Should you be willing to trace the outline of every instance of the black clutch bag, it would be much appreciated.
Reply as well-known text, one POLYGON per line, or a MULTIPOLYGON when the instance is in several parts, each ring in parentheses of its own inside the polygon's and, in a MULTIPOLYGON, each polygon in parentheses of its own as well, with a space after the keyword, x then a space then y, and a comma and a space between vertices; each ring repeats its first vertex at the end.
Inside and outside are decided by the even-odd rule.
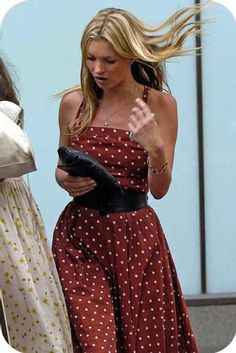
POLYGON ((71 147, 60 147, 58 150, 58 155, 63 164, 57 167, 69 173, 70 175, 75 176, 88 177, 95 180, 97 184, 95 188, 91 191, 83 195, 74 198, 74 200, 79 206, 83 206, 95 209, 99 209, 101 212, 105 213, 114 199, 118 199, 122 194, 122 189, 115 178, 107 171, 105 167, 89 155, 85 153, 75 149, 71 147))

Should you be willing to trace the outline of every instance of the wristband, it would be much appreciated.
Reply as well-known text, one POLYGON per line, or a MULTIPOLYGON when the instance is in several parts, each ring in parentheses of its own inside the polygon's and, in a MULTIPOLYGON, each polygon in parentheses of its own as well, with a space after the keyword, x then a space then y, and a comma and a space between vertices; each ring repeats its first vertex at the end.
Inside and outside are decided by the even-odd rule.
POLYGON ((156 167, 151 166, 149 158, 149 156, 147 160, 148 167, 151 171, 152 172, 157 175, 163 174, 161 173, 167 168, 168 164, 168 160, 166 160, 162 167, 160 169, 154 168, 156 167))

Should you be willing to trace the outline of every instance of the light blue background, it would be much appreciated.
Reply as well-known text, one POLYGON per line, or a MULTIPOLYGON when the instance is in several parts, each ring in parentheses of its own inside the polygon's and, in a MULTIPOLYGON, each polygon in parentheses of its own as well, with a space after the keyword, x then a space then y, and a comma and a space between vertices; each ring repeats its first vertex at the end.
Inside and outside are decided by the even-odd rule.
MULTIPOLYGON (((180 7, 191 4, 190 1, 147 0, 143 1, 120 0, 115 1, 41 0, 31 0, 13 7, 6 15, 1 27, 0 47, 4 52, 4 57, 14 64, 19 78, 18 84, 21 94, 21 103, 25 110, 26 127, 34 146, 38 171, 30 175, 31 188, 43 216, 50 243, 57 218, 69 199, 56 183, 54 177, 55 166, 57 161, 58 129, 57 115, 59 100, 51 99, 53 95, 78 83, 80 74, 80 42, 82 31, 87 23, 101 8, 114 6, 127 9, 146 23, 155 24, 164 20, 180 7)), ((221 5, 216 4, 203 16, 214 18, 214 22, 205 27, 203 35, 203 58, 204 139, 205 149, 207 265, 207 284, 209 293, 229 292, 236 291, 235 271, 236 265, 235 237, 236 221, 235 190, 236 170, 235 157, 236 145, 235 72, 236 50, 234 41, 236 32, 235 22, 230 12, 221 5)), ((179 127, 172 186, 167 196, 159 202, 150 198, 150 202, 156 210, 163 226, 176 264, 184 294, 200 294, 199 208, 198 169, 195 59, 194 55, 170 60, 167 66, 169 83, 173 94, 178 101, 179 127)), ((190 39, 187 46, 194 46, 194 39, 190 39)))

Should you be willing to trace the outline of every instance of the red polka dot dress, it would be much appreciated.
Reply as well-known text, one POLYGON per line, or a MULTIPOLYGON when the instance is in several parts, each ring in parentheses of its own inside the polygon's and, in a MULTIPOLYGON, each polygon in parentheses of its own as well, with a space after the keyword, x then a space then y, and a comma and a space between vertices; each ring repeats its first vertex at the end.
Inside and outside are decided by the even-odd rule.
MULTIPOLYGON (((59 218, 55 230, 53 242, 53 250, 68 308, 71 323, 75 353, 198 353, 192 332, 185 302, 183 298, 170 252, 162 229, 156 214, 150 206, 131 212, 110 213, 102 217, 97 210, 79 207, 72 201, 66 207, 59 218)), ((147 173, 147 153, 136 143, 129 140, 129 132, 124 130, 98 127, 91 127, 80 137, 71 139, 71 146, 87 152, 105 166, 124 188, 148 192, 147 173)))

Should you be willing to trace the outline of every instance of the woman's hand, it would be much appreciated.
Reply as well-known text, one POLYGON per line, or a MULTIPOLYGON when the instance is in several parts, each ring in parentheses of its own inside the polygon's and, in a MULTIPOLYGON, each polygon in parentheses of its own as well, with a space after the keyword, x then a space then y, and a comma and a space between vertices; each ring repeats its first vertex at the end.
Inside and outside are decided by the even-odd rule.
POLYGON ((134 137, 135 142, 139 143, 148 153, 157 152, 158 150, 163 148, 163 142, 160 133, 159 125, 155 116, 151 111, 149 105, 139 98, 136 99, 137 106, 132 108, 132 112, 130 117, 129 128, 132 133, 134 137))
POLYGON ((80 196, 86 193, 87 193, 95 188, 97 184, 96 183, 93 179, 86 177, 77 177, 66 174, 62 182, 62 187, 68 192, 70 196, 75 197, 80 196))
POLYGON ((167 193, 171 180, 171 174, 174 156, 174 152, 177 133, 177 106, 175 98, 169 94, 161 92, 153 91, 153 95, 149 97, 149 105, 139 98, 136 99, 137 106, 133 107, 130 118, 129 128, 132 134, 131 139, 140 144, 148 153, 148 182, 150 190, 153 196, 158 199, 162 197, 167 193), (159 114, 156 117, 154 113, 159 114))

